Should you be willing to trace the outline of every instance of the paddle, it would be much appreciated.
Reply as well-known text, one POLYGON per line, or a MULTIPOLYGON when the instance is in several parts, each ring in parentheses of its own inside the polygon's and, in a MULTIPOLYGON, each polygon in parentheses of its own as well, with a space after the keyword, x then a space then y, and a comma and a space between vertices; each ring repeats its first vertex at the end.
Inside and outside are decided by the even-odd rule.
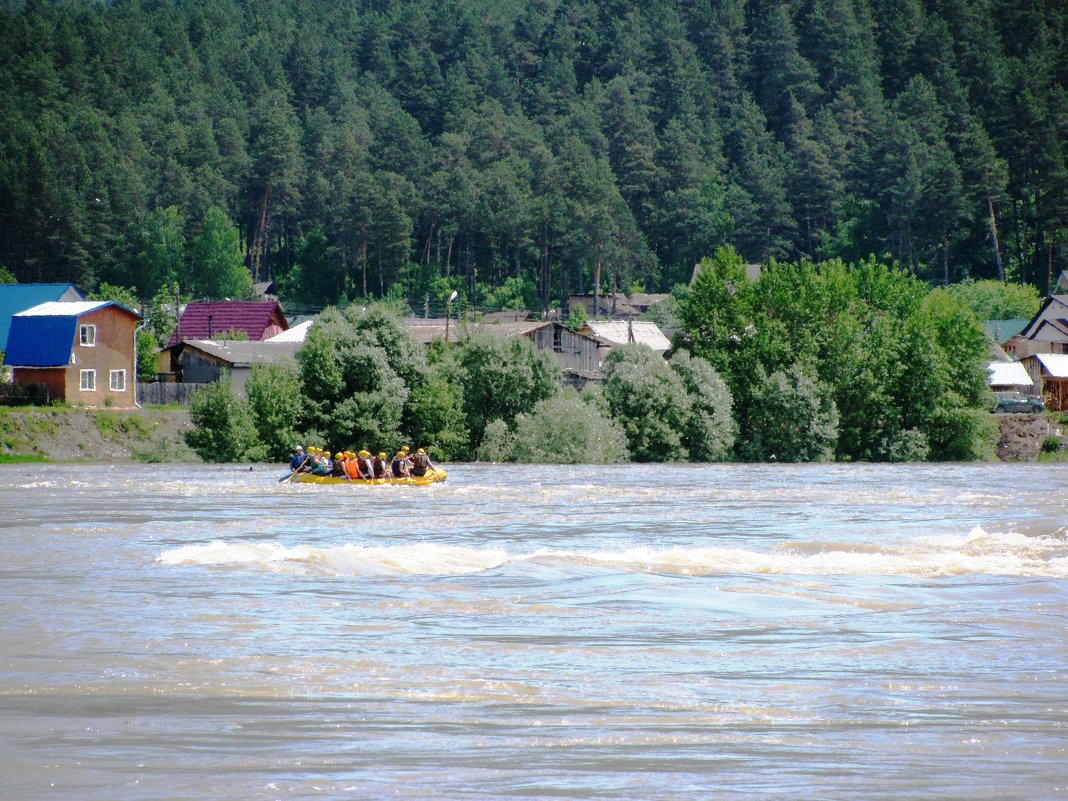
POLYGON ((295 475, 300 472, 305 465, 309 461, 310 457, 306 456, 303 462, 299 465, 297 469, 279 479, 278 483, 282 483, 288 481, 295 475))

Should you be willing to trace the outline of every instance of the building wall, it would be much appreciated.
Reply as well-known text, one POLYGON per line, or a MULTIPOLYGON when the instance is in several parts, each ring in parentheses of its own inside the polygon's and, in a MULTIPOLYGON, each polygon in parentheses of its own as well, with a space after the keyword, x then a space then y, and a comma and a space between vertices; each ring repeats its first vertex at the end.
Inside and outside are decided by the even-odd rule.
POLYGON ((71 363, 65 373, 65 397, 69 403, 90 406, 112 405, 119 408, 135 408, 136 402, 135 330, 138 320, 127 312, 114 306, 107 306, 80 316, 75 331, 71 354, 71 363), (95 391, 81 390, 81 370, 96 370, 95 391), (82 345, 80 341, 81 328, 87 325, 96 325, 96 338, 94 345, 82 345), (111 390, 111 374, 113 370, 125 370, 125 387, 121 390, 111 390))
POLYGON ((41 368, 17 367, 12 369, 12 381, 17 384, 28 384, 35 383, 47 386, 50 400, 66 401, 67 373, 66 368, 41 368))
POLYGON ((225 365, 201 352, 187 346, 182 348, 178 359, 182 381, 189 383, 211 383, 219 379, 225 365))
POLYGON ((587 371, 594 371, 598 369, 597 343, 590 338, 576 334, 557 322, 534 330, 529 335, 538 350, 548 350, 554 352, 561 365, 561 369, 569 369, 587 371))
POLYGON ((267 326, 261 338, 261 342, 284 332, 286 329, 276 322, 273 322, 267 326))

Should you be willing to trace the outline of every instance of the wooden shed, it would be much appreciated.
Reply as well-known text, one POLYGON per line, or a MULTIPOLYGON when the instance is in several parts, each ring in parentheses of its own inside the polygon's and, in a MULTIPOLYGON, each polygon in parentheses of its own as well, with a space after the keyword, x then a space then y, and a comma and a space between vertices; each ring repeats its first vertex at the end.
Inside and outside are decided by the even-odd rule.
POLYGON ((181 384, 207 384, 218 380, 227 373, 233 381, 235 394, 242 397, 246 396, 245 385, 254 366, 259 365, 286 363, 296 364, 296 354, 303 346, 303 341, 255 342, 238 340, 220 341, 198 340, 185 340, 163 351, 171 361, 173 373, 181 384))
POLYGON ((1061 412, 1068 411, 1068 354, 1059 354, 1039 353, 1023 358, 1022 363, 1034 382, 1037 390, 1044 398, 1048 410, 1061 412))
POLYGON ((477 333, 485 333, 506 338, 523 336, 531 340, 537 349, 552 351, 558 360, 562 371, 569 370, 591 373, 599 370, 598 340, 580 332, 575 332, 555 321, 479 323, 452 320, 447 327, 445 319, 407 318, 405 323, 413 338, 426 345, 435 340, 462 341, 477 333))

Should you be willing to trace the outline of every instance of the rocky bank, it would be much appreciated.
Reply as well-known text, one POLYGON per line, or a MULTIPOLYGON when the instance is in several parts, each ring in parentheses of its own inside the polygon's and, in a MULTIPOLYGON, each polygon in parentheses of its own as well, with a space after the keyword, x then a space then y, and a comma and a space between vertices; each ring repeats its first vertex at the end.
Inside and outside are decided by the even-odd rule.
POLYGON ((998 459, 1004 461, 1033 461, 1037 459, 1043 443, 1047 436, 1052 435, 1062 436, 1061 426, 1047 414, 1030 414, 1018 413, 996 415, 1000 425, 1000 437, 997 449, 998 459))

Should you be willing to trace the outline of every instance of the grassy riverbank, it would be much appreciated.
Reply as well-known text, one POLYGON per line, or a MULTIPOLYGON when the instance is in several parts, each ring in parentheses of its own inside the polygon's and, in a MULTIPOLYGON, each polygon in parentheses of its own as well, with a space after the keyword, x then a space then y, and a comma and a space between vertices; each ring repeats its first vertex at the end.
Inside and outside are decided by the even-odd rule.
MULTIPOLYGON (((192 429, 189 411, 183 408, 153 407, 136 410, 91 409, 59 407, 0 407, 0 463, 47 461, 125 462, 195 462, 200 460, 185 442, 185 432, 192 429)), ((997 414, 1001 434, 997 449, 997 458, 1002 461, 1068 460, 1064 434, 1068 434, 1055 415, 997 414), (1049 452, 1051 437, 1059 442, 1059 451, 1049 452)))
POLYGON ((61 407, 0 407, 0 462, 49 461, 122 462, 132 461, 153 462, 188 462, 200 460, 185 443, 184 435, 192 426, 188 410, 180 408, 145 408, 136 410, 89 409, 61 407))

